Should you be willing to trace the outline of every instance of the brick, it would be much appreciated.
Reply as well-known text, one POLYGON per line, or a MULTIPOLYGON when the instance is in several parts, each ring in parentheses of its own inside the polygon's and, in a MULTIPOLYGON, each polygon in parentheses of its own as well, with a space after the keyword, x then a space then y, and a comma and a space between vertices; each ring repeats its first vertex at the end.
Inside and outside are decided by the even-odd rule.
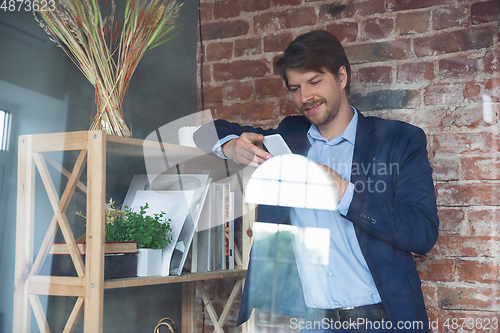
POLYGON ((497 286, 479 287, 474 286, 470 287, 464 285, 460 287, 438 287, 438 298, 440 306, 444 309, 467 310, 473 310, 494 311, 498 312, 500 309, 500 290, 497 286))
POLYGON ((253 102, 248 102, 250 103, 236 104, 229 106, 224 106, 220 108, 216 109, 215 116, 216 119, 225 119, 230 121, 234 121, 243 123, 244 121, 251 122, 257 120, 261 121, 276 118, 276 113, 273 106, 268 104, 260 104, 253 102))
POLYGON ((224 83, 223 88, 224 99, 231 101, 243 101, 248 99, 252 96, 253 90, 253 86, 250 82, 231 81, 224 83))
MULTIPOLYGON (((454 121, 453 126, 459 128, 468 128, 472 129, 484 127, 488 127, 497 124, 497 120, 495 116, 490 123, 485 121, 485 111, 483 105, 473 105, 471 106, 459 107, 455 110, 454 115, 454 121)), ((498 112, 498 106, 492 108, 492 112, 498 112)))
POLYGON ((205 40, 223 39, 228 38, 241 36, 247 34, 249 30, 249 22, 242 20, 235 20, 231 21, 212 23, 204 23, 202 27, 203 35, 205 40))
POLYGON ((287 11, 268 13, 257 15, 253 18, 254 29, 256 32, 263 33, 267 32, 272 33, 286 29, 306 26, 315 24, 317 20, 317 16, 314 8, 307 7, 300 9, 295 9, 287 11))
POLYGON ((464 282, 468 282, 472 283, 476 282, 483 283, 491 283, 500 282, 500 266, 496 263, 488 261, 477 262, 475 261, 459 261, 457 268, 457 273, 459 281, 464 282))
POLYGON ((242 60, 240 61, 236 61, 229 63, 217 63, 213 64, 213 70, 214 80, 219 81, 225 81, 233 79, 241 79, 249 77, 260 77, 265 76, 268 72, 268 63, 264 60, 242 60))
POLYGON ((463 157, 462 160, 462 168, 465 179, 470 180, 500 180, 500 157, 463 157))
POLYGON ((459 6, 457 5, 453 5, 437 9, 432 12, 432 25, 434 30, 446 29, 460 27, 466 27, 469 22, 469 13, 468 8, 464 5, 459 6))
POLYGON ((477 84, 473 81, 469 82, 465 85, 465 88, 462 93, 463 97, 467 99, 471 99, 474 101, 481 91, 481 86, 477 84))
POLYGON ((339 2, 334 2, 331 4, 321 5, 319 9, 319 15, 320 21, 324 22, 328 22, 332 20, 336 20, 346 18, 351 18, 355 15, 355 11, 354 2, 350 1, 341 5, 339 2))
POLYGON ((487 110, 487 106, 490 106, 489 109, 490 116, 488 117, 491 121, 490 122, 496 121, 498 114, 498 110, 496 115, 492 110, 495 109, 499 110, 497 104, 491 102, 500 102, 500 78, 494 78, 489 80, 484 84, 485 89, 485 93, 481 95, 483 106, 485 106, 485 111, 487 110))
POLYGON ((449 282, 454 280, 455 270, 455 264, 454 260, 442 259, 427 258, 425 259, 416 261, 416 266, 420 277, 422 281, 443 282, 449 282))
POLYGON ((492 78, 494 79, 489 79, 485 84, 485 89, 487 90, 491 90, 496 88, 500 86, 500 79, 498 78, 492 78))
POLYGON ((284 87, 284 82, 281 78, 271 77, 265 77, 267 78, 255 79, 255 91, 257 99, 262 99, 270 97, 282 97, 286 95, 288 90, 284 87))
POLYGON ((211 86, 205 85, 203 89, 204 91, 204 102, 207 103, 222 103, 222 86, 211 86))
POLYGON ((487 73, 500 72, 500 48, 495 48, 497 49, 489 49, 486 53, 485 57, 484 58, 484 71, 487 73))
POLYGON ((378 91, 365 93, 353 94, 350 97, 352 104, 356 106, 361 111, 385 110, 417 107, 420 103, 420 95, 418 91, 410 90, 382 90, 378 91))
POLYGON ((428 31, 430 26, 430 11, 426 11, 424 12, 419 12, 399 13, 396 18, 395 31, 401 35, 421 33, 424 33, 428 31))
MULTIPOLYGON (((203 67, 203 80, 204 84, 208 82, 211 82, 212 74, 212 65, 208 64, 204 64, 203 67)), ((197 72, 198 86, 200 83, 199 81, 200 77, 200 73, 201 69, 198 65, 197 72)))
POLYGON ((279 72, 276 65, 277 61, 283 56, 280 54, 276 54, 278 55, 273 56, 272 65, 273 63, 273 74, 278 75, 279 75, 279 72))
POLYGON ((470 232, 470 235, 477 236, 487 236, 496 237, 500 236, 500 209, 494 208, 488 209, 480 209, 472 210, 468 212, 468 220, 470 232))
MULTIPOLYGON (((271 7, 272 1, 270 0, 244 0, 246 1, 241 1, 242 10, 246 12, 252 12, 259 11, 267 9, 271 7)), ((239 1, 238 1, 230 0, 236 2, 241 2, 239 1)))
POLYGON ((437 85, 432 85, 425 88, 424 93, 424 104, 436 106, 437 105, 455 105, 463 102, 463 91, 461 85, 455 84, 441 84, 437 85))
POLYGON ((437 200, 438 205, 449 206, 476 206, 480 205, 495 206, 500 202, 500 184, 491 183, 491 184, 484 183, 470 184, 472 183, 464 184, 455 184, 441 183, 443 184, 436 184, 437 200))
POLYGON ((431 164, 432 169, 433 167, 433 177, 434 181, 445 181, 458 180, 458 172, 459 164, 456 160, 440 159, 432 159, 431 164))
POLYGON ((413 62, 400 65, 397 68, 397 81, 400 83, 412 83, 425 81, 429 80, 433 80, 435 77, 433 64, 429 62, 413 62))
POLYGON ((479 24, 493 21, 494 22, 500 22, 500 2, 497 0, 490 0, 492 1, 481 2, 475 3, 471 5, 471 20, 472 24, 479 24))
POLYGON ((301 5, 303 1, 299 0, 272 0, 273 6, 273 7, 290 6, 294 6, 301 5))
POLYGON ((441 133, 445 129, 449 129, 454 121, 454 117, 447 108, 439 108, 437 109, 424 109, 419 111, 415 113, 414 122, 425 131, 429 133, 441 133))
POLYGON ((201 9, 200 10, 201 20, 202 22, 206 22, 212 20, 213 18, 213 10, 214 4, 212 3, 201 3, 200 6, 201 9))
POLYGON ((499 249, 499 237, 477 236, 473 237, 452 235, 440 235, 436 243, 433 248, 428 254, 430 256, 436 255, 448 257, 496 257, 499 249))
POLYGON ((227 0, 215 0, 214 3, 214 15, 215 19, 228 18, 235 17, 239 16, 241 12, 240 3, 239 1, 227 0))
POLYGON ((365 41, 368 40, 373 40, 385 38, 389 37, 393 31, 394 27, 394 19, 383 19, 375 18, 373 19, 368 19, 363 25, 361 36, 361 40, 365 41))
POLYGON ((369 0, 371 1, 366 1, 358 3, 357 2, 356 15, 360 17, 369 16, 376 14, 382 14, 387 12, 386 4, 386 0, 369 0))
POLYGON ((234 46, 234 51, 235 57, 238 57, 258 54, 262 53, 261 41, 260 37, 255 39, 250 39, 236 40, 234 46))
POLYGON ((421 287, 424 298, 425 306, 426 304, 426 309, 435 309, 437 308, 436 295, 436 288, 433 286, 427 285, 426 286, 424 282, 421 287))
POLYGON ((283 52, 286 48, 293 40, 293 35, 290 33, 285 33, 283 34, 267 36, 264 36, 263 42, 264 46, 264 52, 283 52))
POLYGON ((409 41, 399 40, 397 41, 374 43, 368 43, 360 45, 347 46, 345 47, 346 53, 352 65, 353 64, 363 62, 390 61, 388 60, 399 60, 408 58, 410 51, 409 41))
POLYGON ((361 83, 368 84, 386 84, 386 85, 391 83, 392 75, 392 67, 386 66, 378 66, 376 67, 366 67, 358 69, 355 74, 356 79, 361 83))
POLYGON ((439 60, 439 70, 438 74, 441 79, 471 79, 476 75, 477 71, 477 60, 464 57, 453 57, 439 60))
POLYGON ((340 24, 331 24, 326 27, 326 31, 331 33, 338 38, 341 43, 352 42, 356 41, 356 39, 358 32, 358 24, 355 22, 345 22, 340 24))
POLYGON ((444 153, 451 153, 456 154, 480 152, 481 153, 491 153, 500 151, 500 141, 497 135, 490 133, 480 132, 482 133, 464 133, 444 134, 434 135, 434 148, 435 152, 444 153))
POLYGON ((414 45, 415 54, 419 57, 432 56, 469 50, 486 48, 493 44, 493 37, 496 33, 494 27, 488 26, 459 30, 440 34, 435 34, 430 37, 415 38, 414 45))
POLYGON ((217 43, 212 43, 207 45, 206 48, 206 57, 207 61, 218 61, 224 59, 229 59, 232 57, 233 49, 233 43, 231 42, 219 42, 217 43))
POLYGON ((446 3, 446 0, 422 0, 418 1, 412 0, 388 0, 388 6, 390 11, 395 11, 410 10, 442 5, 446 3))
POLYGON ((383 113, 382 118, 390 120, 396 120, 411 123, 411 111, 399 110, 390 110, 383 113))
POLYGON ((279 106, 279 112, 280 116, 282 116, 299 115, 300 113, 297 108, 295 104, 291 98, 289 94, 286 98, 281 99, 279 106))
POLYGON ((444 232, 446 234, 458 234, 460 231, 464 221, 465 215, 463 209, 447 208, 443 207, 439 207, 438 212, 438 216, 440 223, 439 228, 440 232, 444 232))

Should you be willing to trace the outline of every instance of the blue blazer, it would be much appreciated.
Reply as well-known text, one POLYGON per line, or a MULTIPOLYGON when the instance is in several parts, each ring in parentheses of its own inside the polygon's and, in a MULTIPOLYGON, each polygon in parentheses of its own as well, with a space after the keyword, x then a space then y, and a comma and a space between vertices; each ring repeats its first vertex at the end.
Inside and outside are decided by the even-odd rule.
MULTIPOLYGON (((350 181, 355 185, 355 193, 345 218, 353 223, 360 247, 374 280, 389 317, 395 329, 398 322, 410 322, 421 321, 423 327, 401 330, 406 332, 429 332, 428 319, 420 286, 421 282, 411 253, 424 254, 431 250, 437 239, 439 223, 431 168, 428 159, 425 133, 419 128, 403 122, 363 116, 359 114, 350 181)), ((279 288, 274 287, 273 300, 255 299, 251 294, 261 289, 258 283, 269 279, 252 270, 254 264, 251 257, 240 308, 238 325, 246 321, 249 317, 253 308, 268 308, 288 315, 303 316, 305 307, 301 289, 297 287, 298 273, 295 265, 277 268, 281 270, 279 288)), ((266 135, 277 133, 282 135, 294 154, 306 155, 311 145, 306 136, 311 124, 304 116, 291 116, 285 118, 276 129, 264 130, 219 120, 214 121, 219 138, 232 134, 239 135, 244 132, 254 132, 266 135)), ((258 212, 258 222, 289 223, 288 214, 290 208, 260 205, 258 212)), ((208 142, 203 126, 194 136, 198 146, 210 152, 216 142, 208 142)))

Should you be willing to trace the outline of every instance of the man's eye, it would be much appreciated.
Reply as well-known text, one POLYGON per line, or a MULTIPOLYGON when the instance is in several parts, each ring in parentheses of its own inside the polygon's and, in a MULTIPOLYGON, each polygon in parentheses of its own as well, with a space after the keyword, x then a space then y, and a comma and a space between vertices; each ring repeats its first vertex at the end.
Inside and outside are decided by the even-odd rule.
POLYGON ((318 81, 312 81, 311 84, 313 85, 317 84, 321 82, 321 80, 316 80, 318 81))
POLYGON ((291 87, 290 90, 291 92, 295 92, 299 89, 296 87, 291 87))

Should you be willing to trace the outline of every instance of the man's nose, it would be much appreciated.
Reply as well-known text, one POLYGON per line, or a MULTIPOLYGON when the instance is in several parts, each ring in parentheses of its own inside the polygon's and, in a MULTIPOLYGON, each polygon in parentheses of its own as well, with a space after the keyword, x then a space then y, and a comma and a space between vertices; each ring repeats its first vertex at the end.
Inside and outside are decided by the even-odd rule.
POLYGON ((301 88, 301 100, 303 104, 305 104, 309 102, 313 99, 313 95, 311 91, 306 88, 301 88))

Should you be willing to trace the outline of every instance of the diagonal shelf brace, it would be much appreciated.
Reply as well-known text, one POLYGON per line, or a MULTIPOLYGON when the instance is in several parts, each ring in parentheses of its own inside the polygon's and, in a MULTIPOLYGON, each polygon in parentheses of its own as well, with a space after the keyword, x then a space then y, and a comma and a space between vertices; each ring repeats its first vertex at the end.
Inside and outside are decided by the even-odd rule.
MULTIPOLYGON (((68 175, 68 182, 61 198, 59 205, 61 212, 65 213, 77 185, 82 174, 87 160, 87 150, 82 150, 79 155, 73 169, 73 172, 68 175)), ((42 244, 35 261, 31 270, 30 275, 38 275, 49 252, 59 226, 57 222, 57 214, 54 214, 42 244)), ((44 154, 45 159, 49 156, 44 154)), ((56 163, 55 160, 50 164, 56 163)), ((49 158, 53 160, 52 157, 49 158)))
POLYGON ((41 332, 47 333, 51 332, 41 303, 39 298, 38 295, 30 294, 29 293, 28 297, 30 301, 37 323, 41 332))
POLYGON ((218 321, 218 324, 222 327, 224 326, 231 307, 233 304, 240 290, 242 285, 243 279, 239 279, 241 280, 237 280, 226 303, 224 307, 223 311, 218 321))
POLYGON ((63 333, 72 333, 74 330, 79 318, 83 311, 84 297, 79 297, 76 301, 72 311, 64 328, 63 333))
MULTIPOLYGON (((63 175, 67 178, 70 179, 74 172, 75 172, 75 168, 72 173, 66 169, 51 156, 48 154, 43 153, 43 155, 46 161, 50 164, 63 175)), ((82 192, 86 194, 87 192, 87 188, 85 184, 78 180, 76 185, 82 192)), ((86 154, 87 151, 88 150, 84 149, 80 152, 86 154)), ((75 167, 76 169, 76 163, 75 165, 74 169, 75 167)))
POLYGON ((59 205, 59 201, 55 187, 48 171, 47 166, 41 154, 39 153, 33 153, 33 158, 38 169, 53 209, 57 216, 57 220, 67 245, 78 276, 83 278, 84 274, 84 264, 82 259, 74 237, 65 214, 62 213, 59 205))
POLYGON ((210 299, 201 281, 196 281, 196 286, 201 295, 208 313, 212 322, 214 326, 215 331, 218 333, 224 333, 223 329, 222 328, 219 324, 216 312, 210 299))

